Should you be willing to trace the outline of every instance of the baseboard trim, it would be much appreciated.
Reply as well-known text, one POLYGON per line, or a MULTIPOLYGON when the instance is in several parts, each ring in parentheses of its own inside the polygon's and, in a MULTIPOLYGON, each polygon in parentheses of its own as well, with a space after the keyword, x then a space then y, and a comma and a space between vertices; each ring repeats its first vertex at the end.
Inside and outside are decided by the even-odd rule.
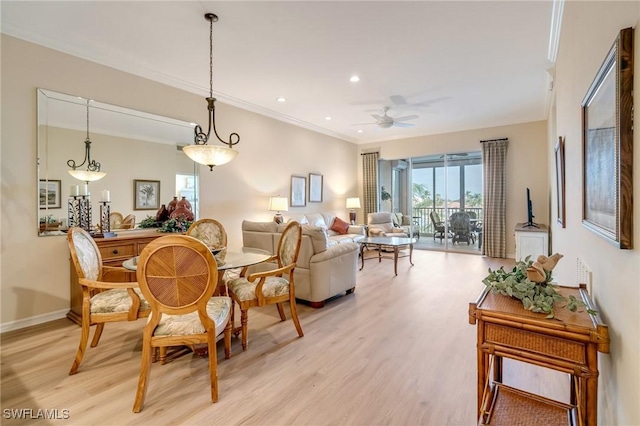
POLYGON ((63 309, 65 310, 56 311, 45 314, 35 316, 0 324, 0 334, 6 332, 20 329, 44 323, 63 318, 65 318, 68 311, 68 309, 63 309))

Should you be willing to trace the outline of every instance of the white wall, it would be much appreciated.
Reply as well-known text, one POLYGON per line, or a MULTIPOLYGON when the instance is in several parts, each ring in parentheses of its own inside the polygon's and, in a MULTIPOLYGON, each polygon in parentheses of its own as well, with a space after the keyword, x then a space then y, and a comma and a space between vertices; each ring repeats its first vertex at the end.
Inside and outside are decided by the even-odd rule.
MULTIPOLYGON (((364 145, 360 145, 361 152, 379 147, 381 158, 386 160, 401 159, 434 154, 481 151, 480 140, 509 138, 509 145, 507 155, 507 210, 506 214, 507 244, 507 257, 515 257, 515 240, 513 231, 517 223, 527 222, 526 197, 526 187, 530 188, 537 223, 549 225, 548 164, 546 121, 534 122, 434 135, 422 137, 381 142, 364 145)), ((362 175, 362 165, 360 161, 358 177, 362 175)), ((359 188, 363 187, 360 181, 359 188)))
MULTIPOLYGON (((2 103, 0 166, 1 181, 0 194, 0 266, 1 331, 49 320, 65 314, 69 308, 69 252, 64 237, 37 237, 36 120, 36 88, 40 87, 190 122, 207 123, 207 111, 204 97, 173 88, 17 39, 3 34, 1 39, 1 97, 2 103)), ((321 173, 324 177, 324 202, 307 204, 306 208, 289 209, 289 213, 324 211, 333 211, 347 218, 345 198, 357 193, 357 149, 355 145, 223 104, 217 103, 216 114, 219 134, 226 135, 233 131, 240 133, 239 155, 233 162, 210 171, 205 167, 200 168, 201 199, 200 216, 218 218, 227 230, 230 248, 241 247, 241 223, 243 219, 272 220, 273 212, 268 212, 268 197, 279 194, 288 196, 291 174, 321 173)))
POLYGON ((556 69, 556 116, 549 119, 553 125, 549 130, 550 136, 547 147, 549 155, 549 179, 551 191, 552 211, 556 212, 555 172, 553 149, 558 136, 565 136, 566 176, 566 229, 552 222, 552 249, 565 255, 554 272, 559 282, 577 285, 576 262, 579 257, 593 270, 593 298, 605 323, 609 326, 611 338, 611 353, 600 355, 599 410, 599 423, 605 425, 639 425, 640 421, 640 254, 640 209, 637 204, 640 199, 640 131, 636 123, 640 123, 638 94, 640 90, 640 39, 637 27, 640 22, 640 2, 566 2, 556 69), (633 216, 635 225, 633 235, 635 250, 620 250, 582 226, 582 160, 581 103, 606 55, 620 30, 627 27, 635 27, 634 48, 635 65, 634 74, 635 111, 633 193, 636 203, 633 216))

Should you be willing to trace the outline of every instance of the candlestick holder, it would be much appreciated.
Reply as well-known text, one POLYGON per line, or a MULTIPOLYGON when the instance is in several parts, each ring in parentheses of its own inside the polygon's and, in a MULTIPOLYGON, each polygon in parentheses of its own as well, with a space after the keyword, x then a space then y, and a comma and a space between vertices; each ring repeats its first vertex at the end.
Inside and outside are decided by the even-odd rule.
POLYGON ((86 195, 74 196, 69 196, 68 203, 68 227, 78 226, 90 233, 92 224, 92 213, 90 200, 90 196, 86 195))
POLYGON ((106 233, 110 232, 110 201, 100 201, 100 225, 102 233, 106 233))

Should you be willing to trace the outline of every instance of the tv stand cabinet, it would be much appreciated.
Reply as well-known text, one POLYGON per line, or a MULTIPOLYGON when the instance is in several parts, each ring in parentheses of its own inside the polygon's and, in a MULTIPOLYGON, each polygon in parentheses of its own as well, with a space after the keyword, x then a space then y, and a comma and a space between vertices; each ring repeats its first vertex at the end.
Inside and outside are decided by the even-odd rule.
POLYGON ((537 227, 531 226, 527 226, 527 223, 518 223, 515 228, 516 252, 515 257, 516 261, 521 260, 530 255, 532 260, 536 260, 537 256, 542 255, 548 255, 548 229, 546 225, 536 223, 537 227))

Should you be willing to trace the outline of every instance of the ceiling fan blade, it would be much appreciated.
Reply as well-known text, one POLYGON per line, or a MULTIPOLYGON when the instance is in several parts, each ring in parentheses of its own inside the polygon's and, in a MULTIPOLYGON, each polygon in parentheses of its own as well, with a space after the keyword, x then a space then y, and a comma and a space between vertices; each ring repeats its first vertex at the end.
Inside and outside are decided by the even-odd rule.
POLYGON ((401 127, 405 128, 414 127, 415 125, 411 123, 398 122, 394 122, 393 125, 393 126, 397 127, 401 127))
POLYGON ((403 96, 399 95, 394 95, 390 96, 390 98, 391 102, 395 105, 407 105, 407 101, 406 100, 403 96))
POLYGON ((398 122, 399 121, 406 121, 413 120, 419 118, 419 116, 417 115, 407 115, 409 116, 397 117, 399 118, 394 118, 394 121, 398 122))
POLYGON ((384 117, 376 114, 371 114, 371 117, 378 121, 380 121, 384 120, 384 117))

